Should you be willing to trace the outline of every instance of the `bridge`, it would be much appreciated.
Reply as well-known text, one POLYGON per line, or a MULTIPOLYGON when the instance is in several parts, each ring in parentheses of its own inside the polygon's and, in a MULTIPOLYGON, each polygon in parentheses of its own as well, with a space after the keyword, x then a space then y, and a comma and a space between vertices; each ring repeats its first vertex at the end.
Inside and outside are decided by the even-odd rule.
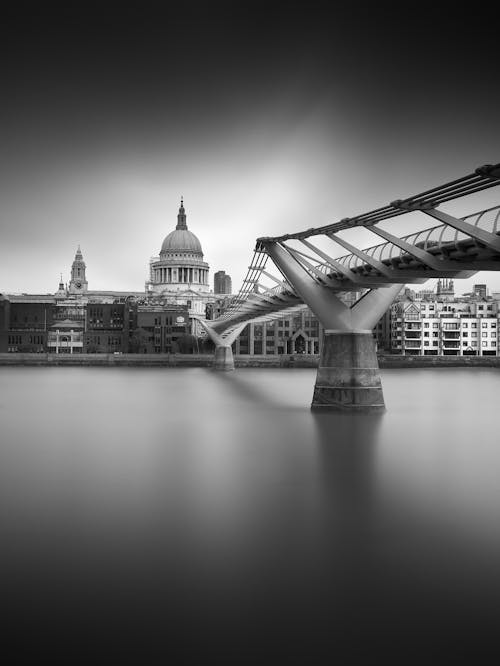
POLYGON ((385 405, 372 330, 406 282, 421 283, 431 278, 467 278, 479 271, 500 271, 500 205, 459 218, 437 208, 443 204, 500 185, 500 164, 483 166, 468 175, 404 199, 398 199, 383 207, 324 226, 282 236, 258 238, 251 263, 240 290, 226 311, 216 321, 200 321, 216 345, 215 368, 221 370, 235 369, 231 346, 248 322, 269 321, 307 305, 323 325, 324 335, 311 408, 319 410, 329 409, 356 412, 384 411, 385 405), (409 214, 432 217, 440 224, 401 237, 379 226, 382 221, 409 214), (363 228, 384 242, 362 249, 345 239, 341 232, 355 228, 363 228), (362 294, 350 308, 342 301, 342 293, 355 292, 362 294), (279 270, 281 280, 266 268, 269 257, 279 270))

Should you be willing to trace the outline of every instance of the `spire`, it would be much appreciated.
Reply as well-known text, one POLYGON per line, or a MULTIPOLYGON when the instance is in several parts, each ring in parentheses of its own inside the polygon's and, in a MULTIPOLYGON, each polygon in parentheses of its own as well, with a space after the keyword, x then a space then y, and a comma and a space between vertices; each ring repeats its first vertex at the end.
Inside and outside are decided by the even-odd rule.
POLYGON ((176 228, 178 230, 187 230, 186 216, 184 207, 183 202, 183 197, 181 197, 181 204, 179 209, 179 213, 177 217, 178 220, 176 228))
POLYGON ((60 275, 59 291, 60 289, 60 291, 64 290, 64 285, 62 276, 62 272, 60 275))

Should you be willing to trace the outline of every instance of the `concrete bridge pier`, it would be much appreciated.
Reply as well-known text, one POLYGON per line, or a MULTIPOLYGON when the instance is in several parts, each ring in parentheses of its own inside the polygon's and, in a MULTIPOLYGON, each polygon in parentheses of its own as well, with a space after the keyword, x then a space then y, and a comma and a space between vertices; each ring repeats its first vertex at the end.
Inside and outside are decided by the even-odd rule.
POLYGON ((320 411, 324 410, 377 412, 385 410, 385 405, 376 352, 376 346, 371 330, 344 331, 324 330, 323 342, 314 390, 311 409, 320 411))
POLYGON ((232 349, 232 345, 246 325, 246 321, 230 327, 221 333, 219 333, 203 319, 199 318, 200 323, 216 346, 215 351, 213 368, 218 371, 230 371, 235 369, 234 360, 232 349))
POLYGON ((214 365, 214 369, 220 371, 230 371, 235 369, 234 360, 233 354, 231 346, 223 345, 217 345, 215 350, 214 365))
POLYGON ((266 244, 266 250, 292 286, 317 317, 324 327, 324 335, 311 409, 353 412, 377 412, 385 410, 385 406, 376 350, 372 330, 402 288, 401 283, 368 291, 351 307, 344 304, 331 288, 318 281, 278 243, 271 242, 266 244))

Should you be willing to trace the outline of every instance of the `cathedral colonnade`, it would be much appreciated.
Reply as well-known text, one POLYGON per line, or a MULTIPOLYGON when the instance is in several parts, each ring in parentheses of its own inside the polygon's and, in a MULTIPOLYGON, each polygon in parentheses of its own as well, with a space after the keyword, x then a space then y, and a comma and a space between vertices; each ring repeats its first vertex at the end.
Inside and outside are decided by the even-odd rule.
POLYGON ((191 266, 157 266, 153 263, 152 271, 154 284, 191 284, 209 286, 209 280, 208 269, 198 268, 191 266))

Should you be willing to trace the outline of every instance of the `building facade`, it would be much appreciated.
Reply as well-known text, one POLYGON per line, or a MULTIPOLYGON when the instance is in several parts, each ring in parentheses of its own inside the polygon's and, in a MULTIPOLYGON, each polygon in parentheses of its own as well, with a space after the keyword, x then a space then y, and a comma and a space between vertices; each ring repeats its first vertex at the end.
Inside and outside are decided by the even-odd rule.
POLYGON ((135 304, 130 307, 130 322, 129 353, 189 353, 194 351, 191 338, 189 312, 186 306, 180 305, 169 305, 165 306, 150 304, 139 305, 135 304))
POLYGON ((498 356, 498 325, 499 305, 498 301, 481 299, 477 300, 464 299, 436 300, 406 299, 391 305, 391 352, 395 354, 408 355, 457 355, 498 356))
POLYGON ((230 295, 232 292, 232 281, 230 276, 223 271, 219 271, 214 274, 214 295, 230 295))
POLYGON ((304 306, 304 308, 290 315, 281 317, 265 323, 251 323, 247 325, 233 345, 233 350, 235 354, 264 355, 295 354, 318 354, 320 349, 320 342, 322 338, 322 326, 317 318, 308 307, 304 306))
POLYGON ((205 317, 206 305, 214 302, 214 296, 209 285, 209 264, 205 262, 201 244, 196 235, 188 229, 186 212, 181 198, 181 204, 179 209, 176 228, 166 236, 162 244, 159 256, 151 258, 149 279, 146 283, 146 296, 151 297, 160 297, 166 304, 185 306, 189 312, 192 332, 200 336, 202 330, 198 323, 198 317, 205 317))

